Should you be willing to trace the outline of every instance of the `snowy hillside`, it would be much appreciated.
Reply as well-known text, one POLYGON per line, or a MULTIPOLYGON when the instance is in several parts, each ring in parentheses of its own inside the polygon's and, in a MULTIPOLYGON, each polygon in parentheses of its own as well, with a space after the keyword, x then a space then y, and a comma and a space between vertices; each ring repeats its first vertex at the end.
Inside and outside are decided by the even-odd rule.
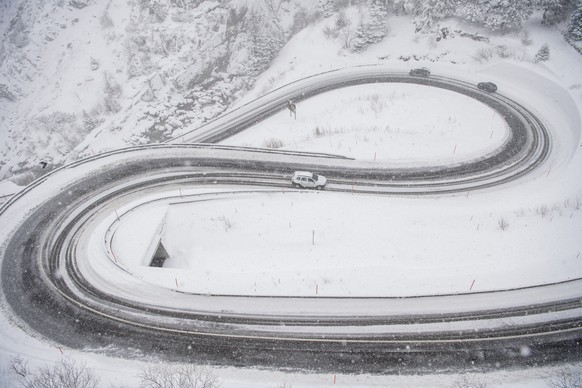
MULTIPOLYGON (((120 147, 164 141, 201 125, 220 114, 244 97, 248 99, 301 76, 349 65, 380 62, 400 65, 415 62, 461 63, 476 69, 501 59, 531 62, 547 60, 560 66, 566 63, 559 57, 576 55, 561 36, 559 29, 571 31, 574 2, 565 0, 541 0, 494 7, 491 1, 478 6, 468 2, 398 0, 385 2, 365 1, 250 0, 242 1, 157 0, 123 1, 68 0, 15 0, 3 2, 0 14, 0 179, 9 179, 23 185, 42 174, 41 161, 47 162, 50 168, 81 157, 120 147), (256 78, 279 56, 254 89, 256 78), (536 59, 537 53, 546 42, 549 52, 536 59), (289 46, 284 44, 300 30, 289 46)), ((556 69, 574 89, 579 81, 569 78, 573 73, 564 68, 556 69)), ((574 28, 570 36, 575 39, 578 30, 574 28)))
POLYGON ((186 126, 197 126, 221 113, 253 86, 255 76, 264 70, 289 35, 290 23, 294 11, 287 2, 276 9, 270 8, 261 2, 182 1, 178 2, 148 1, 100 1, 82 0, 60 1, 25 0, 2 3, 0 62, 0 110, 2 114, 0 125, 2 162, 0 180, 15 175, 21 184, 37 176, 40 160, 55 165, 90 154, 124 146, 163 141, 186 126))

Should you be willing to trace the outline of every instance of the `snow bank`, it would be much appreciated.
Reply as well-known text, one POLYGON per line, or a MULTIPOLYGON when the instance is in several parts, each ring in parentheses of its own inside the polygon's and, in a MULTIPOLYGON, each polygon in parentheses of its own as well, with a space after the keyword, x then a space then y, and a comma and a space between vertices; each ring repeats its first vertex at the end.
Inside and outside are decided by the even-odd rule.
POLYGON ((231 193, 210 193, 169 207, 163 243, 170 256, 162 269, 148 267, 132 258, 132 252, 159 240, 120 238, 129 235, 152 236, 146 232, 163 223, 161 216, 151 217, 152 212, 159 212, 160 204, 139 207, 124 216, 116 238, 116 251, 121 262, 132 263, 128 270, 151 284, 190 293, 228 295, 392 297, 451 294, 528 287, 581 278, 579 236, 582 231, 582 211, 574 201, 559 206, 517 209, 513 214, 487 203, 490 196, 461 199, 457 197, 424 200, 319 192, 248 193, 235 191, 231 193))

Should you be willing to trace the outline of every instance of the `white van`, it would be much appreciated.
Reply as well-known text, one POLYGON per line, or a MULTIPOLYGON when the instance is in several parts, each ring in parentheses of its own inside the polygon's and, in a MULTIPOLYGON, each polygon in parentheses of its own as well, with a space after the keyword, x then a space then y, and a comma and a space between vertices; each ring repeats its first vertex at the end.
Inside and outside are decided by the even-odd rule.
POLYGON ((314 188, 320 190, 324 188, 326 184, 326 177, 313 173, 305 171, 296 171, 293 175, 292 180, 291 178, 292 183, 295 187, 310 188, 314 188))

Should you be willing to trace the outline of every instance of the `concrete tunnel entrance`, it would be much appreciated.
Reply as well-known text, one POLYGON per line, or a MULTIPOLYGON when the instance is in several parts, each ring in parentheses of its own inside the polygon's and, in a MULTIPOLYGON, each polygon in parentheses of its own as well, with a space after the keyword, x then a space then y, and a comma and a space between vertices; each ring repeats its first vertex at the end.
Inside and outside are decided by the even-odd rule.
POLYGON ((156 250, 150 262, 149 267, 159 267, 159 268, 163 267, 166 260, 169 259, 169 256, 161 241, 161 239, 156 250))

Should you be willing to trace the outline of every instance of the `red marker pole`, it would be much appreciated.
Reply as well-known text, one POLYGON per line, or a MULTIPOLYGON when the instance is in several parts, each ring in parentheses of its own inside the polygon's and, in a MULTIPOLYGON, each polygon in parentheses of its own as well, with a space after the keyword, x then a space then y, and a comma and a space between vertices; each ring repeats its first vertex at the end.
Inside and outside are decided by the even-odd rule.
POLYGON ((471 284, 470 289, 471 291, 473 287, 475 282, 475 278, 471 284))

